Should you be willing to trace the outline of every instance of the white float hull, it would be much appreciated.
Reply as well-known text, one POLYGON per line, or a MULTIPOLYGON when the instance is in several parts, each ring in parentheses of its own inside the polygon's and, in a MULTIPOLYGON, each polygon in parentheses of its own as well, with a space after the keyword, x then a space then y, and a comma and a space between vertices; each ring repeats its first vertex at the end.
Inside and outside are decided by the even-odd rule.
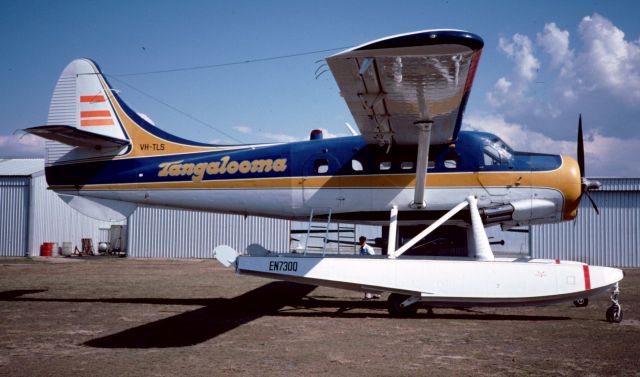
POLYGON ((337 256, 329 257, 288 254, 263 256, 238 256, 236 269, 238 273, 331 287, 362 291, 394 292, 414 296, 432 306, 482 306, 539 305, 581 299, 601 293, 612 287, 624 277, 621 270, 607 267, 589 266, 581 263, 547 260, 515 259, 497 259, 491 262, 487 262, 464 258, 445 258, 405 257, 397 259, 389 259, 385 257, 337 256))

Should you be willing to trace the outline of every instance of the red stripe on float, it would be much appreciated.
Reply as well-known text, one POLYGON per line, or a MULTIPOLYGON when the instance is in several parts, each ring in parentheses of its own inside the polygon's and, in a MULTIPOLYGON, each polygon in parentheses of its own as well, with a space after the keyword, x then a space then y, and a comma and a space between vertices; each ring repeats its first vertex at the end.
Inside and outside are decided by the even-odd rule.
POLYGON ((591 288, 590 276, 589 267, 588 265, 583 265, 583 270, 585 286, 585 290, 590 290, 591 288))

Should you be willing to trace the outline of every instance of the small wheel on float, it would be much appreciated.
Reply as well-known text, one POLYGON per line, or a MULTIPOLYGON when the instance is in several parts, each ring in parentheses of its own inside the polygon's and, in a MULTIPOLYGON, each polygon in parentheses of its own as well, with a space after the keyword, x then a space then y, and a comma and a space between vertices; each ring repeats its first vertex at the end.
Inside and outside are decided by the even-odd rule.
POLYGON ((406 317, 414 315, 417 313, 419 303, 417 302, 407 306, 402 306, 402 303, 407 300, 411 296, 394 293, 391 293, 387 301, 387 307, 389 314, 395 317, 406 317))
POLYGON ((587 306, 589 302, 588 298, 584 298, 582 299, 578 299, 573 301, 574 305, 577 307, 585 307, 587 306))

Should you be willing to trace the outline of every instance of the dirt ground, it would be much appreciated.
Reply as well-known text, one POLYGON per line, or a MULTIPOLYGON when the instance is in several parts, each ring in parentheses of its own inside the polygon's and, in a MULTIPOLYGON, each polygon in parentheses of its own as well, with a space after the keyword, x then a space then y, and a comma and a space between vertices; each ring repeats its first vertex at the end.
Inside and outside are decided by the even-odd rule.
POLYGON ((137 260, 112 258, 31 260, 0 258, 0 376, 200 376, 223 375, 254 376, 307 375, 357 376, 492 375, 640 375, 640 269, 628 270, 620 288, 625 321, 617 325, 605 322, 605 311, 610 302, 607 295, 592 300, 587 308, 577 308, 570 304, 528 308, 436 309, 432 316, 422 309, 415 318, 397 319, 388 317, 384 301, 363 301, 361 293, 291 284, 237 275, 212 261, 137 260))

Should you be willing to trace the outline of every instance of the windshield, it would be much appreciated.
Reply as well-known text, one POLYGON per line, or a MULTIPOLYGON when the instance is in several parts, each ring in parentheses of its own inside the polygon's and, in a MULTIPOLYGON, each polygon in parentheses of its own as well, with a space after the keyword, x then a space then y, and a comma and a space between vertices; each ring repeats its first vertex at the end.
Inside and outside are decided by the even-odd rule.
POLYGON ((505 142, 500 139, 496 137, 487 143, 484 148, 484 165, 498 165, 509 164, 513 155, 513 151, 505 142))

